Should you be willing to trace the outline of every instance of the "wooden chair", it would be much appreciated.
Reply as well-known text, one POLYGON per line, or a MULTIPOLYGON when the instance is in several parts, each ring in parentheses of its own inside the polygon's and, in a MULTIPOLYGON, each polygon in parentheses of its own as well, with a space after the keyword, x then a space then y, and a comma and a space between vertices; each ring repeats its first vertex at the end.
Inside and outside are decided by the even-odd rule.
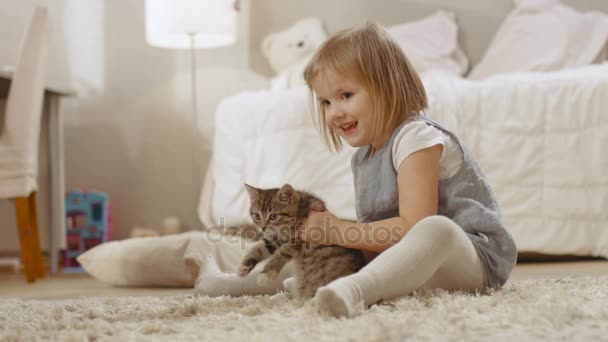
POLYGON ((48 42, 48 10, 44 7, 36 7, 31 22, 21 49, 16 69, 11 84, 6 105, 4 129, 0 134, 0 198, 14 201, 16 212, 22 262, 27 281, 32 282, 45 276, 40 244, 36 206, 38 151, 44 91, 48 42))

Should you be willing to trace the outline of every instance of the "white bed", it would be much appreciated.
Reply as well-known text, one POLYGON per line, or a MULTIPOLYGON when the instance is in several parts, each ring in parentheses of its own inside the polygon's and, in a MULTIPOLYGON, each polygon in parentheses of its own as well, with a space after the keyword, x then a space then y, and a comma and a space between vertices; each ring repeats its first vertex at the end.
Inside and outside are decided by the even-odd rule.
MULTIPOLYGON (((422 77, 430 99, 429 117, 454 130, 470 147, 494 188, 506 222, 517 243, 519 251, 556 255, 575 255, 608 257, 608 117, 608 62, 547 73, 533 72, 509 73, 476 81, 438 72, 425 72, 422 77)), ((350 161, 353 149, 348 148, 335 155, 328 151, 312 120, 307 89, 303 87, 285 90, 244 92, 223 99, 217 109, 213 154, 203 189, 198 214, 205 227, 248 223, 248 198, 243 186, 244 182, 261 187, 275 187, 288 182, 297 187, 316 193, 325 199, 330 210, 343 219, 356 220, 350 161)))

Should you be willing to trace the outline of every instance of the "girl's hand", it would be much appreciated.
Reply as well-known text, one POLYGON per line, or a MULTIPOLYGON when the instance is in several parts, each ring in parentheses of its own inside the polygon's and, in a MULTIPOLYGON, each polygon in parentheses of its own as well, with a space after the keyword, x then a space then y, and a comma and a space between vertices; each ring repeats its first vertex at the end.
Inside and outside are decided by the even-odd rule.
POLYGON ((311 244, 334 245, 338 245, 342 234, 343 222, 333 214, 328 211, 321 212, 311 211, 303 222, 302 226, 300 228, 300 238, 305 242, 311 244))

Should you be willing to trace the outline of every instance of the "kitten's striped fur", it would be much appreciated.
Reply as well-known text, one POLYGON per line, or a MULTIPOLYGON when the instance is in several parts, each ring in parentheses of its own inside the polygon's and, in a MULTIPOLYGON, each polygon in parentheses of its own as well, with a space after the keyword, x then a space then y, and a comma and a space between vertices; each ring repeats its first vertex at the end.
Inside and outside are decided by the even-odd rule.
POLYGON ((263 283, 275 279, 285 264, 293 258, 296 268, 297 295, 303 298, 309 298, 315 295, 316 289, 340 277, 346 276, 356 272, 365 265, 365 259, 361 251, 335 246, 304 244, 298 235, 298 228, 310 210, 325 211, 325 205, 322 200, 307 192, 294 190, 288 183, 281 188, 265 189, 260 189, 244 184, 251 198, 250 214, 254 222, 261 231, 262 237, 247 253, 239 270, 239 275, 244 276, 252 270, 256 264, 265 259, 270 258, 262 271, 258 281, 263 283))

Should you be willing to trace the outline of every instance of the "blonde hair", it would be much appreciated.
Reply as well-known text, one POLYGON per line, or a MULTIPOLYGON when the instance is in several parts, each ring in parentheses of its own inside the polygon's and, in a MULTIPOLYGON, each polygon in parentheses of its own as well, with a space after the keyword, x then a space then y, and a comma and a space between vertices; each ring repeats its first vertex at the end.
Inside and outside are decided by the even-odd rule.
POLYGON ((343 143, 337 133, 326 124, 324 107, 317 101, 311 83, 320 73, 328 71, 352 77, 366 88, 374 102, 374 122, 372 133, 374 137, 378 137, 385 132, 391 132, 400 124, 411 117, 420 114, 427 106, 427 96, 422 82, 400 47, 389 35, 385 28, 375 22, 341 31, 328 38, 316 52, 304 71, 304 78, 310 90, 311 100, 311 106, 319 122, 320 129, 328 147, 340 151, 343 143))

